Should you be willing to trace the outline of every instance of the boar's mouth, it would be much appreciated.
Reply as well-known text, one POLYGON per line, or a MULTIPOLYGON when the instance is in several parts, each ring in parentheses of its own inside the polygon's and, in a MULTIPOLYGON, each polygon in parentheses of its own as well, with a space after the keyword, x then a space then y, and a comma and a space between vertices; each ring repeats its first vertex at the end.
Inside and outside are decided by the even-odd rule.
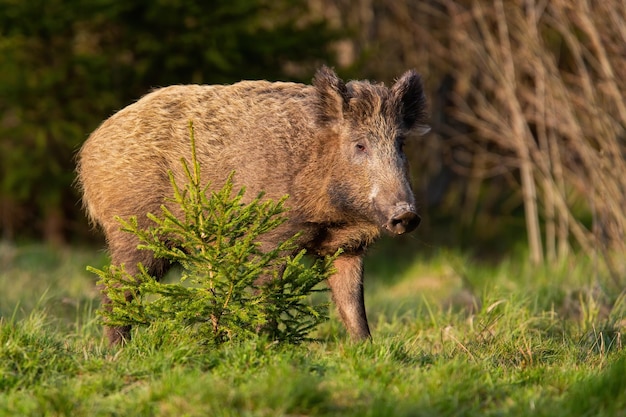
POLYGON ((407 204, 400 204, 395 207, 385 224, 382 226, 387 230, 393 234, 397 234, 398 235, 411 232, 417 228, 420 223, 421 219, 412 206, 407 204))

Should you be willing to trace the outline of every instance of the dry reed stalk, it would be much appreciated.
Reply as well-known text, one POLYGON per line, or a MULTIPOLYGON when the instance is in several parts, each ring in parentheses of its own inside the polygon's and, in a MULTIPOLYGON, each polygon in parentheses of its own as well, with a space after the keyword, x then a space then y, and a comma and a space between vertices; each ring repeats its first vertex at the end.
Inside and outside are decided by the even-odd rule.
MULTIPOLYGON (((450 36, 460 41, 451 55, 458 53, 465 62, 468 58, 466 51, 471 51, 475 83, 457 107, 457 117, 477 130, 487 149, 498 154, 515 153, 520 174, 532 262, 540 262, 542 258, 537 206, 541 207, 545 233, 544 238, 548 259, 554 259, 567 253, 567 238, 569 231, 585 251, 603 250, 605 255, 624 252, 624 212, 626 175, 623 107, 624 87, 615 73, 615 67, 624 68, 626 56, 610 55, 603 43, 598 18, 586 5, 584 0, 576 8, 557 0, 547 4, 531 1, 504 3, 500 0, 489 2, 473 2, 470 9, 473 19, 469 24, 455 26, 456 33, 450 36), (549 30, 557 32, 567 44, 575 62, 575 71, 564 72, 553 52, 545 42, 544 33, 549 30), (589 228, 579 219, 576 206, 583 199, 587 200, 587 210, 596 209, 597 215, 593 226, 589 228), (579 38, 582 30, 591 43, 585 46, 579 38), (591 69, 589 62, 596 63, 591 69)), ((457 78, 467 77, 468 67, 456 62, 457 78)), ((454 11, 467 12, 455 3, 454 11)), ((614 18, 619 29, 624 19, 614 18)), ((468 21, 452 16, 453 21, 468 21)))

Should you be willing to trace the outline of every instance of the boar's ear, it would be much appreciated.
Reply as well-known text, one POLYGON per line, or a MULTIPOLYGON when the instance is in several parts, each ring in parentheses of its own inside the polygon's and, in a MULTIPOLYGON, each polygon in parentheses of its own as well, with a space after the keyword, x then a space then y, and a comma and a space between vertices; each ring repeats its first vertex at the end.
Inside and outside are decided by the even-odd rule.
POLYGON ((329 125, 343 119, 343 113, 347 105, 349 97, 347 89, 344 81, 340 79, 334 71, 326 66, 322 66, 316 73, 313 81, 313 85, 316 90, 317 116, 318 122, 322 125, 329 125))
POLYGON ((395 117, 399 119, 401 126, 408 131, 412 131, 421 134, 427 133, 430 129, 427 123, 426 100, 421 77, 415 70, 409 70, 402 75, 391 88, 391 95, 390 99, 391 103, 391 111, 395 113, 395 117))

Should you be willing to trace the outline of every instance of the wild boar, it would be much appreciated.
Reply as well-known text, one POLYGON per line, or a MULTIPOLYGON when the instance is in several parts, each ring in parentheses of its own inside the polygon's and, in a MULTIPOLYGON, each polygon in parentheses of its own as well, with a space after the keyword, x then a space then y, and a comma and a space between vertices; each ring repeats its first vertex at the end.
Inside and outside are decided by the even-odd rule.
MULTIPOLYGON (((155 259, 148 251, 138 250, 136 237, 122 231, 115 217, 137 216, 141 226, 148 227, 147 213, 160 213, 160 206, 173 194, 167 172, 172 172, 179 184, 185 183, 180 157, 190 160, 189 121, 194 124, 197 154, 204 182, 220 189, 233 170, 235 187, 245 186, 250 199, 263 190, 268 198, 276 199, 288 194, 288 221, 264 239, 262 245, 269 248, 298 232, 302 233, 298 245, 314 256, 333 254, 340 248, 344 251, 335 262, 336 273, 328 280, 332 296, 350 336, 357 340, 370 338, 363 294, 363 258, 366 248, 385 230, 395 235, 413 231, 420 222, 408 175, 407 160, 402 146, 410 134, 427 132, 426 101, 420 76, 413 70, 406 71, 391 87, 366 81, 343 82, 329 67, 322 67, 316 73, 311 85, 284 82, 244 81, 231 85, 179 85, 157 89, 112 116, 93 132, 79 152, 77 171, 85 208, 93 221, 101 226, 106 237, 113 264, 125 264, 128 272, 135 273, 137 263, 141 262, 151 274, 160 278, 170 266, 165 260, 155 259)), ((129 327, 111 327, 104 329, 112 345, 130 337, 129 327)), ((104 294, 103 303, 111 302, 104 294)))

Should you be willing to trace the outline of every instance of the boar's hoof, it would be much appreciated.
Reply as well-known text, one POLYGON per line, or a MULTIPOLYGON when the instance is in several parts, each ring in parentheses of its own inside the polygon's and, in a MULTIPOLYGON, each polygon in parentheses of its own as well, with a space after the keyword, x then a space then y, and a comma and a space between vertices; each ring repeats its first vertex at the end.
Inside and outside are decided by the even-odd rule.
POLYGON ((414 230, 419 224, 421 220, 419 216, 415 212, 409 211, 405 211, 395 215, 387 222, 386 227, 390 232, 397 234, 401 234, 410 232, 414 230))

